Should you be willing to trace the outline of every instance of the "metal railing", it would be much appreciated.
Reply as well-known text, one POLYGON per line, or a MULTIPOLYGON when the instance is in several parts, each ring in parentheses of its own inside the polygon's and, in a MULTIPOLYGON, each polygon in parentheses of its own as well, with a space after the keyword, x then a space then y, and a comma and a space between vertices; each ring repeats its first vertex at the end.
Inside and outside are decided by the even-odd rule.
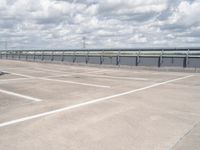
POLYGON ((180 62, 179 66, 188 67, 198 67, 200 66, 199 62, 200 58, 200 48, 139 48, 135 49, 80 49, 58 50, 0 50, 0 59, 9 59, 28 60, 37 61, 35 60, 46 61, 68 61, 73 63, 77 62, 84 63, 91 63, 91 59, 97 58, 96 64, 101 64, 124 65, 133 65, 137 66, 144 65, 148 65, 152 63, 150 59, 152 57, 152 61, 156 61, 155 65, 159 67, 165 66, 167 60, 171 58, 171 65, 169 62, 169 66, 178 66, 178 64, 173 62, 180 61, 181 58, 182 63, 180 62), (124 59, 129 59, 133 58, 134 63, 124 63, 127 61, 124 59), (144 61, 149 59, 149 64, 144 61))

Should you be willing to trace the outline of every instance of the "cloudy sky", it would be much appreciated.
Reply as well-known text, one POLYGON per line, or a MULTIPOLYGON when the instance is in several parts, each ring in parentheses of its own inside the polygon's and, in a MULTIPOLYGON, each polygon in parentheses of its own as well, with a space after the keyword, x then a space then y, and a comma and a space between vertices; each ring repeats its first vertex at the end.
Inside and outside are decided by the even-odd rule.
POLYGON ((30 49, 39 48, 60 48, 64 49, 73 48, 82 48, 82 41, 83 37, 86 37, 86 47, 91 48, 114 48, 121 47, 125 48, 138 47, 167 47, 200 46, 200 0, 0 0, 0 47, 1 49, 5 47, 5 41, 8 41, 8 48, 26 48, 30 49))

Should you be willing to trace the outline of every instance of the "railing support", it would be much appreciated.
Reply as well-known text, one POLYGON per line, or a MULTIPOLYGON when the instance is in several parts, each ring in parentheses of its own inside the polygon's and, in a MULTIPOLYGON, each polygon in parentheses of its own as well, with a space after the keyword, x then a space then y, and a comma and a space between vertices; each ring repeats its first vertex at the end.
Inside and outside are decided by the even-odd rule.
POLYGON ((100 65, 102 65, 104 61, 104 50, 102 50, 102 53, 100 57, 100 65))
POLYGON ((138 66, 140 62, 140 60, 141 50, 139 50, 136 57, 136 66, 138 66))
POLYGON ((51 56, 51 61, 55 60, 54 59, 54 51, 52 51, 51 56))
POLYGON ((120 66, 120 58, 121 50, 119 50, 118 53, 117 57, 117 61, 116 65, 120 66))
POLYGON ((20 51, 18 51, 18 58, 20 61, 20 51))
POLYGON ((42 51, 42 61, 44 61, 44 51, 42 51))
POLYGON ((73 63, 75 63, 76 59, 76 50, 74 50, 73 59, 73 63))
POLYGON ((190 49, 187 50, 189 51, 187 51, 184 63, 184 66, 185 68, 188 67, 189 63, 189 57, 190 49))
POLYGON ((164 50, 162 49, 161 53, 159 58, 158 67, 161 67, 163 62, 163 58, 164 50))
POLYGON ((34 50, 33 57, 34 62, 35 60, 35 52, 34 50))
POLYGON ((63 63, 64 59, 64 50, 62 53, 62 58, 61 60, 63 63))
POLYGON ((26 58, 26 62, 28 59, 28 50, 25 55, 27 56, 25 56, 26 58))
POLYGON ((88 64, 89 60, 89 50, 87 50, 86 59, 86 64, 88 64))

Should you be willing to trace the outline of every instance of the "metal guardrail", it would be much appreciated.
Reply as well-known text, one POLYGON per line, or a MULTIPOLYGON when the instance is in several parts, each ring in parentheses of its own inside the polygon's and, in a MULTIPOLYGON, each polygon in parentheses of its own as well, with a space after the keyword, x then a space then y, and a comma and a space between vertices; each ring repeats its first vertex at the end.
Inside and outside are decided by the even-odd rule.
POLYGON ((139 65, 146 66, 159 66, 157 67, 166 66, 170 66, 189 67, 200 68, 200 48, 181 48, 175 49, 171 48, 171 49, 167 48, 163 49, 153 48, 143 48, 139 49, 84 49, 62 50, 8 50, 4 50, 0 51, 0 59, 11 59, 26 60, 39 61, 37 60, 44 61, 66 61, 74 63, 76 62, 83 63, 107 64, 114 65, 122 65, 141 66, 139 65))

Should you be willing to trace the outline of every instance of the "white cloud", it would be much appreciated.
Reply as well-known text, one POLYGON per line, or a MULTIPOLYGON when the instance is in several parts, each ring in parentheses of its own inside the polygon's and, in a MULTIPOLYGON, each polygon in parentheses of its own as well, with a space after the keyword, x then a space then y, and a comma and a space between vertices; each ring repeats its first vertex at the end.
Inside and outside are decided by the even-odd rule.
POLYGON ((137 35, 133 35, 129 40, 131 42, 139 43, 143 43, 147 42, 147 38, 140 34, 135 34, 137 35))
POLYGON ((174 14, 175 17, 177 17, 177 22, 187 25, 191 25, 193 24, 200 23, 200 20, 198 16, 200 16, 200 1, 196 1, 192 3, 191 3, 187 1, 182 1, 178 7, 177 10, 174 14))
POLYGON ((200 38, 200 19, 197 17, 200 16, 200 0, 183 0, 185 1, 178 0, 176 1, 170 0, 100 0, 102 1, 94 0, 14 0, 0 0, 0 35, 3 40, 8 40, 10 48, 19 48, 23 47, 28 48, 32 48, 36 47, 47 48, 57 47, 62 48, 81 48, 81 41, 83 36, 87 36, 87 47, 93 48, 96 47, 109 47, 160 46, 175 46, 179 45, 194 46, 199 46, 200 38))
POLYGON ((100 3, 100 10, 115 11, 119 12, 118 13, 122 12, 122 13, 127 11, 136 12, 148 12, 152 11, 159 12, 167 8, 167 1, 165 0, 151 0, 145 1, 147 0, 125 0, 102 0, 100 3))
POLYGON ((4 10, 5 6, 6 8, 7 6, 6 0, 1 0, 0 3, 0 10, 4 10))

